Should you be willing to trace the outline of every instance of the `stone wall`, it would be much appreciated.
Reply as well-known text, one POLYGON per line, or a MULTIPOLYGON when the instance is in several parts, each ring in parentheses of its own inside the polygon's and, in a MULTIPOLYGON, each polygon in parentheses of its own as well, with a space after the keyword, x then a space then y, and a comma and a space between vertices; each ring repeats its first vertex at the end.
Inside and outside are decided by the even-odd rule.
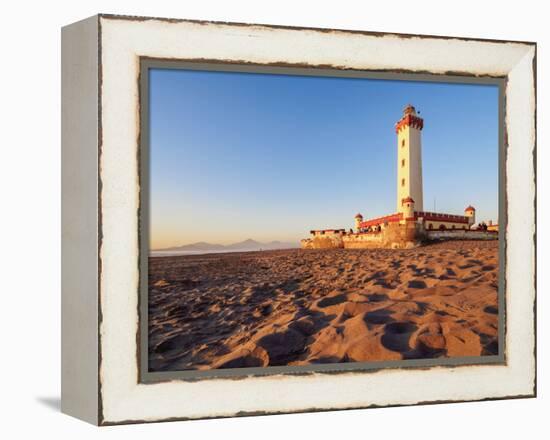
POLYGON ((317 236, 312 238, 306 239, 301 240, 300 244, 302 249, 321 249, 340 248, 344 247, 343 241, 341 235, 331 235, 327 236, 317 236))
POLYGON ((361 248, 378 248, 382 247, 383 236, 384 232, 372 233, 362 233, 346 235, 343 239, 344 248, 356 249, 361 248))
POLYGON ((427 230, 426 233, 427 238, 431 240, 498 240, 498 232, 492 231, 463 230, 462 230, 427 230))
POLYGON ((427 240, 498 240, 498 232, 486 231, 460 230, 425 230, 421 224, 414 222, 407 222, 405 223, 390 223, 379 232, 358 233, 339 235, 332 235, 316 236, 312 238, 300 240, 302 249, 328 249, 335 248, 358 249, 381 248, 402 249, 413 248, 419 246, 427 240))
POLYGON ((391 223, 380 232, 376 233, 369 233, 349 234, 343 237, 344 248, 351 248, 355 249, 364 248, 392 248, 397 249, 412 248, 420 245, 425 237, 424 232, 420 225, 413 222, 409 222, 404 224, 395 223, 391 223))

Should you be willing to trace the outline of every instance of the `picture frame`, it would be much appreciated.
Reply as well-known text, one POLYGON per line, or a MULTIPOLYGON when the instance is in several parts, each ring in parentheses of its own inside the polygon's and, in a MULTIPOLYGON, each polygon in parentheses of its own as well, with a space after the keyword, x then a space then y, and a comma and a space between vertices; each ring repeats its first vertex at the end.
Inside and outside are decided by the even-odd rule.
POLYGON ((536 43, 334 30, 105 15, 99 15, 62 28, 62 203, 62 412, 97 425, 390 406, 527 397, 536 396, 535 268, 536 252, 536 43), (148 312, 144 294, 147 278, 144 232, 147 224, 146 199, 148 150, 143 143, 148 130, 143 122, 148 110, 145 70, 158 65, 209 70, 246 71, 323 76, 373 77, 425 81, 493 83, 500 87, 501 116, 500 129, 501 160, 500 217, 505 227, 499 229, 501 252, 501 336, 498 358, 488 362, 410 360, 408 365, 325 365, 290 370, 286 367, 273 367, 265 372, 224 370, 199 374, 149 373, 143 369, 147 362, 145 318, 148 312))

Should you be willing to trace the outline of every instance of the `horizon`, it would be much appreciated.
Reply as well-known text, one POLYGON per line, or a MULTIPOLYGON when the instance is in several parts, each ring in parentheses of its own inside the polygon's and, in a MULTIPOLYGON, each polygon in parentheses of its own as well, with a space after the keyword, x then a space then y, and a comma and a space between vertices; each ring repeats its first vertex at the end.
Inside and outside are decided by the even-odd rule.
POLYGON ((263 243, 277 241, 294 243, 309 236, 310 229, 353 228, 353 216, 359 211, 368 219, 395 212, 397 143, 394 128, 406 104, 412 103, 425 121, 422 139, 425 210, 462 215, 465 207, 471 204, 476 207, 476 222, 492 220, 498 224, 498 90, 497 86, 389 80, 161 69, 151 69, 150 74, 150 249, 155 250, 200 242, 227 245, 250 239, 263 243))
POLYGON ((150 250, 154 252, 178 248, 182 247, 202 244, 220 246, 226 247, 233 246, 239 244, 243 244, 248 242, 252 242, 256 244, 266 245, 275 244, 290 244, 294 245, 299 246, 299 242, 285 241, 276 240, 268 241, 259 241, 249 237, 243 240, 238 241, 224 244, 216 242, 209 242, 201 240, 196 242, 186 243, 177 244, 172 246, 161 248, 151 248, 150 250))

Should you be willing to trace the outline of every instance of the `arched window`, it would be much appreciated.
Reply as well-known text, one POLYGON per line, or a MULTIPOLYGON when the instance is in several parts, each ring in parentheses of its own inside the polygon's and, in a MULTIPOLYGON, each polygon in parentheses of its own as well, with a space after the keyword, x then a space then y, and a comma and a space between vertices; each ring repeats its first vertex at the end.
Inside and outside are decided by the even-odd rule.
POLYGON ((439 227, 440 230, 445 230, 446 228, 444 224, 441 224, 439 227))
POLYGON ((401 164, 402 167, 406 166, 405 165, 405 159, 402 159, 401 164))
POLYGON ((434 224, 430 223, 428 229, 431 230, 433 229, 433 225, 434 224))
POLYGON ((406 186, 405 185, 405 179, 403 178, 401 182, 402 187, 406 186))
POLYGON ((403 138, 402 141, 401 146, 404 147, 405 145, 405 141, 403 138))

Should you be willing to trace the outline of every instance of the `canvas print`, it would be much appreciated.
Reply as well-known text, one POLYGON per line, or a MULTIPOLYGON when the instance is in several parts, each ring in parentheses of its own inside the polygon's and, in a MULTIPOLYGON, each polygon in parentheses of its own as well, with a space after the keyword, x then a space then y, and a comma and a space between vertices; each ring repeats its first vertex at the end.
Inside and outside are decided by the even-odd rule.
POLYGON ((455 358, 476 360, 499 354, 499 249, 499 90, 497 85, 402 80, 153 68, 148 71, 148 210, 147 241, 148 245, 147 328, 148 370, 154 372, 307 366, 455 358))

